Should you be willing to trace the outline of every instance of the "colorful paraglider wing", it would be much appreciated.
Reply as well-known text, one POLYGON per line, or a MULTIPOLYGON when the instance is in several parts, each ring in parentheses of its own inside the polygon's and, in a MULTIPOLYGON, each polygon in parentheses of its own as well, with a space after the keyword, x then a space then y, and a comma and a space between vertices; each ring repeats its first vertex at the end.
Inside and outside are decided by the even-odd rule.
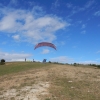
POLYGON ((35 47, 34 50, 39 47, 44 46, 48 46, 54 48, 56 51, 56 46, 54 44, 47 42, 40 42, 42 43, 38 43, 35 47))

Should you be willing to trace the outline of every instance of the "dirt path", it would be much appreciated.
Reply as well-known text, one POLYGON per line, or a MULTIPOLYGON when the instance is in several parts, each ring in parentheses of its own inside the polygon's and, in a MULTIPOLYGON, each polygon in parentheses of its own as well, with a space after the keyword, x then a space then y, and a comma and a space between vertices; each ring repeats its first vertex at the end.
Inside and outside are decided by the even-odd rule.
MULTIPOLYGON (((30 70, 26 72, 21 72, 16 74, 8 75, 7 75, 0 77, 0 100, 47 100, 43 98, 46 97, 50 100, 52 100, 48 98, 52 95, 49 90, 52 85, 53 85, 52 80, 58 77, 63 77, 72 79, 71 82, 74 78, 75 81, 84 80, 89 81, 93 81, 100 82, 100 70, 92 68, 88 68, 78 67, 77 68, 73 66, 65 65, 59 65, 53 64, 55 65, 51 65, 51 67, 47 68, 46 67, 42 69, 36 69, 30 70)), ((58 98, 57 100, 59 100, 58 98)))

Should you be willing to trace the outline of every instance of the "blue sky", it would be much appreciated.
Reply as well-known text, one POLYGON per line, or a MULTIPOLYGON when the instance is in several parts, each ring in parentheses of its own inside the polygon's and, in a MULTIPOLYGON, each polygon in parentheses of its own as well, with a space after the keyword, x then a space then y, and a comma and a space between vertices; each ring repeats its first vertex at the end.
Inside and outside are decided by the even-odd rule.
POLYGON ((21 61, 25 60, 26 57, 28 61, 33 59, 37 61, 41 61, 45 58, 49 61, 55 61, 65 63, 93 63, 100 64, 100 0, 0 0, 0 59, 4 58, 7 61, 21 61), (57 49, 57 51, 52 48, 48 47, 44 47, 38 48, 34 51, 34 47, 37 43, 41 42, 45 42, 44 41, 50 42, 56 45, 57 49))

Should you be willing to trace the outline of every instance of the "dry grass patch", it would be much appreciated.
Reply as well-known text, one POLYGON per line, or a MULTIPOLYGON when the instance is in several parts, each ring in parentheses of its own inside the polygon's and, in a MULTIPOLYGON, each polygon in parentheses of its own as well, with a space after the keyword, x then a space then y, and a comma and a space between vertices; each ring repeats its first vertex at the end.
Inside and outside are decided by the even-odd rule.
POLYGON ((48 77, 53 77, 49 79, 53 82, 52 83, 50 87, 50 94, 53 94, 51 95, 50 96, 50 100, 99 100, 100 98, 100 79, 99 74, 100 76, 100 71, 99 69, 95 69, 87 67, 88 68, 80 67, 76 67, 78 68, 71 66, 60 66, 52 68, 49 72, 51 74, 49 74, 50 76, 48 77))
POLYGON ((100 92, 100 89, 99 91, 100 87, 100 82, 94 82, 94 83, 86 81, 75 81, 71 79, 62 78, 58 78, 56 79, 55 79, 54 83, 51 87, 50 89, 50 93, 53 94, 53 97, 51 97, 51 100, 55 100, 56 97, 57 99, 56 100, 99 100, 100 98, 100 94, 99 96, 100 92), (95 87, 96 86, 98 87, 95 87))

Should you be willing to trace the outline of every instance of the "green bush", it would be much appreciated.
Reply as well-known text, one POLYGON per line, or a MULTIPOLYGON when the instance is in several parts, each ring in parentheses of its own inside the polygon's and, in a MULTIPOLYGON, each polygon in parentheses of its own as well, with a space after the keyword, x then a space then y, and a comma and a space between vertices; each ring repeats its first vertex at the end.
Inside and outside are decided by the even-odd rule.
POLYGON ((100 68, 100 65, 97 65, 98 68, 100 68))

